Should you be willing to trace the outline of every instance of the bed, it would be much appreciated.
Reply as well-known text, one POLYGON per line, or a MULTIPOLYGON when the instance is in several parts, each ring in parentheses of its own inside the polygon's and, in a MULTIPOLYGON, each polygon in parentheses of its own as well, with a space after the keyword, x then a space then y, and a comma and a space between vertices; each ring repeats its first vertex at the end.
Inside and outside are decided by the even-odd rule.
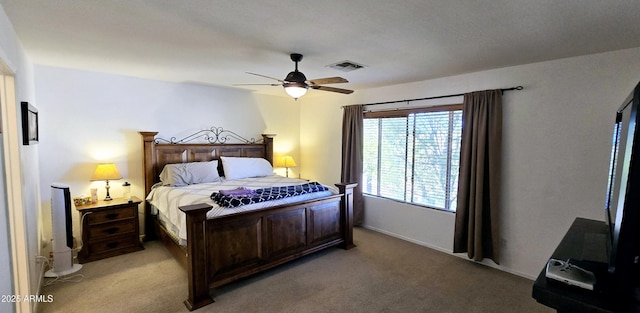
MULTIPOLYGON (((212 289, 318 251, 336 246, 348 249, 354 248, 353 238, 353 183, 338 183, 334 191, 327 192, 316 198, 304 198, 255 209, 221 210, 209 201, 207 186, 188 186, 197 189, 205 196, 201 201, 196 198, 180 202, 179 210, 184 213, 184 225, 169 226, 161 221, 158 208, 152 207, 150 201, 145 201, 145 241, 160 239, 188 273, 188 298, 183 302, 190 311, 214 302, 211 293, 212 289), (223 214, 211 214, 216 210, 226 212, 223 214)), ((141 132, 143 147, 143 165, 145 192, 149 196, 160 181, 159 176, 167 164, 220 161, 221 159, 262 158, 273 164, 273 145, 274 135, 263 135, 261 140, 247 140, 221 128, 212 128, 195 134, 206 139, 208 143, 190 143, 194 136, 189 136, 181 140, 156 138, 157 132, 141 132), (230 143, 229 134, 232 138, 239 139, 240 143, 230 143)), ((222 162, 218 162, 220 176, 224 177, 222 162)), ((289 181, 282 181, 279 185, 287 185, 289 181)))

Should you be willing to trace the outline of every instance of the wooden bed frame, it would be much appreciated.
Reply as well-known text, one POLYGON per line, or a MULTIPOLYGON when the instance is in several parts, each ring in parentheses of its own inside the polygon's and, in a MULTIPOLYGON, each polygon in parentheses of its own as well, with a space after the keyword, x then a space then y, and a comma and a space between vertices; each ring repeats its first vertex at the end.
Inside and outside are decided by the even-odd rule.
MULTIPOLYGON (((214 302, 209 290, 320 250, 338 245, 345 249, 356 247, 353 243, 353 188, 357 185, 350 183, 337 184, 340 194, 313 200, 206 220, 206 212, 212 208, 206 204, 191 205, 179 208, 186 214, 187 232, 187 247, 179 245, 151 213, 150 205, 145 202, 145 240, 160 239, 188 272, 188 297, 184 302, 189 310, 194 310, 214 302)), ((261 142, 249 141, 239 144, 231 144, 217 138, 211 144, 196 144, 156 139, 157 132, 140 132, 143 143, 144 159, 145 195, 149 193, 153 185, 159 181, 159 175, 165 164, 215 160, 222 156, 251 157, 263 157, 273 164, 273 135, 263 135, 261 142)))

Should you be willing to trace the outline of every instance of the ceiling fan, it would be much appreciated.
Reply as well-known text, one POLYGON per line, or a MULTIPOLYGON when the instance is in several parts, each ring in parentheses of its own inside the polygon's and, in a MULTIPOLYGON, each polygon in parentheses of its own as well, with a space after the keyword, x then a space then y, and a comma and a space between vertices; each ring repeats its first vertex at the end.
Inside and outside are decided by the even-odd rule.
POLYGON ((296 100, 305 94, 309 88, 323 91, 336 92, 336 93, 349 94, 353 93, 353 90, 324 86, 325 84, 348 83, 347 79, 340 77, 333 77, 307 80, 306 76, 301 72, 298 71, 298 63, 303 59, 303 54, 293 53, 289 55, 291 59, 295 64, 295 70, 289 73, 283 80, 268 76, 249 72, 246 73, 278 81, 281 83, 261 84, 236 84, 233 86, 250 85, 258 85, 283 86, 286 92, 296 100))

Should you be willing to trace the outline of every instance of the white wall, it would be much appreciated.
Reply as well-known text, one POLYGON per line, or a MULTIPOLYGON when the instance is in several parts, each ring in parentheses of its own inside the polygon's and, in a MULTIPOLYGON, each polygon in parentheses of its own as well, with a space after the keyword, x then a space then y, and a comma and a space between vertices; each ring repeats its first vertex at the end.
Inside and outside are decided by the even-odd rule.
MULTIPOLYGON (((37 239, 38 219, 38 155, 37 147, 22 147, 17 142, 22 140, 19 134, 20 116, 19 109, 20 101, 33 102, 33 66, 26 56, 11 24, 2 8, 0 6, 0 72, 15 81, 15 98, 2 104, 14 107, 3 107, 3 119, 0 153, 4 155, 8 153, 12 155, 8 162, 12 165, 7 167, 7 158, 1 158, 2 164, 0 191, 0 278, 0 294, 4 295, 21 294, 36 294, 37 290, 39 268, 36 264, 36 256, 39 252, 39 247, 37 239), (9 196, 6 191, 7 187, 4 181, 6 177, 20 177, 8 182, 14 192, 9 196), (18 253, 12 253, 9 244, 13 239, 18 253), (12 259, 22 261, 27 264, 12 264, 12 259), (13 276, 12 268, 17 268, 18 277, 13 276), (23 199, 7 200, 21 194, 23 199), (16 236, 11 236, 11 225, 15 230, 16 236), (14 219, 10 219, 9 209, 13 212, 14 219), (10 225, 18 220, 18 224, 10 225)), ((30 310, 30 306, 24 303, 16 304, 3 301, 0 305, 0 312, 11 312, 17 310, 26 311, 30 310)))
MULTIPOLYGON (((50 192, 49 187, 52 182, 62 182, 70 185, 72 196, 88 194, 91 187, 98 187, 98 198, 105 198, 104 182, 89 182, 90 178, 97 164, 103 162, 114 162, 124 178, 111 182, 110 195, 117 198, 122 195, 121 184, 128 180, 132 185, 132 194, 143 200, 142 142, 138 131, 159 131, 159 136, 167 139, 174 137, 180 139, 197 131, 215 126, 234 131, 243 137, 260 139, 263 132, 276 134, 274 148, 276 154, 286 153, 298 156, 298 131, 299 127, 297 103, 287 97, 255 95, 247 91, 190 84, 171 83, 116 75, 36 65, 35 70, 41 137, 39 145, 44 225, 45 240, 50 240, 50 192)), ((79 240, 79 224, 74 213, 74 232, 79 240)))
MULTIPOLYGON (((503 170, 503 182, 501 223, 503 246, 500 269, 534 279, 576 216, 602 220, 611 140, 615 111, 640 79, 640 48, 632 49, 492 70, 408 84, 359 91, 350 96, 334 95, 310 98, 301 108, 301 130, 300 134, 303 176, 326 181, 338 181, 340 172, 340 134, 342 105, 387 101, 462 93, 478 90, 524 86, 524 90, 504 93, 503 170)), ((443 251, 452 252, 454 214, 366 196, 365 226, 443 251)))

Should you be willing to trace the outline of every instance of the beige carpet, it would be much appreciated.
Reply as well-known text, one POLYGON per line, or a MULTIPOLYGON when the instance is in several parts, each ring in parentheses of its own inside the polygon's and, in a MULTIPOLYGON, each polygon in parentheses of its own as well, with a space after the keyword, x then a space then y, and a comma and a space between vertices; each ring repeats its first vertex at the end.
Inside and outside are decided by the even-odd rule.
MULTIPOLYGON (((216 302, 195 312, 373 312, 510 312, 554 312, 531 298, 532 281, 366 229, 356 228, 354 236, 357 247, 347 251, 335 248, 312 255, 247 279, 217 289, 213 292, 216 302)), ((182 303, 187 295, 187 278, 185 272, 159 242, 145 243, 145 250, 85 264, 79 273, 85 276, 81 282, 58 282, 43 288, 43 295, 53 295, 53 302, 39 304, 38 311, 42 313, 66 312, 188 312, 182 303)))

